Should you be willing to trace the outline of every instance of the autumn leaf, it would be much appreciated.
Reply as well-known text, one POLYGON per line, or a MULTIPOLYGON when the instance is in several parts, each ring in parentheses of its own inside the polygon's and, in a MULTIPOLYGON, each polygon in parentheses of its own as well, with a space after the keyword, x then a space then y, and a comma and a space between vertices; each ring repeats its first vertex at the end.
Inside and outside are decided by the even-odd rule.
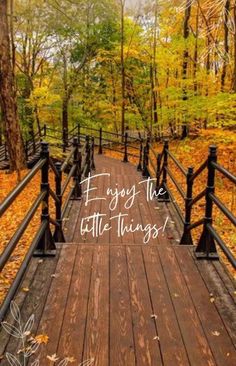
POLYGON ((53 362, 55 362, 59 360, 59 356, 58 358, 56 354, 52 354, 54 355, 49 356, 51 355, 47 355, 47 359, 48 359, 53 362))
POLYGON ((43 334, 39 335, 38 335, 33 339, 39 344, 47 344, 49 340, 49 337, 47 335, 43 334))
POLYGON ((212 331, 212 335, 217 336, 217 337, 220 336, 220 332, 216 331, 212 331))

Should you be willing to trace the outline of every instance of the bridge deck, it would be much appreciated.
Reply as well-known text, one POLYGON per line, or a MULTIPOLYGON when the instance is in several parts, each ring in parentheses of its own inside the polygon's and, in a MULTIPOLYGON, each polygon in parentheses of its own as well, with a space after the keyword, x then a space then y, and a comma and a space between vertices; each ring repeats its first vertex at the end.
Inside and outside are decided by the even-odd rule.
MULTIPOLYGON (((57 258, 43 260, 33 259, 21 288, 29 288, 29 292, 19 291, 16 300, 21 306, 22 322, 26 321, 30 314, 35 314, 33 333, 47 335, 49 339, 47 345, 41 345, 35 355, 30 358, 31 362, 38 358, 41 366, 53 365, 47 356, 57 355, 61 359, 67 357, 77 360, 72 364, 79 365, 83 360, 94 359, 95 366, 161 366, 192 365, 196 366, 217 365, 232 366, 236 365, 236 337, 235 288, 220 263, 196 262, 191 247, 178 246, 178 233, 166 205, 155 202, 147 203, 145 185, 139 183, 142 179, 133 166, 103 157, 96 157, 97 170, 95 174, 109 172, 110 176, 97 177, 93 184, 98 188, 93 193, 93 198, 105 197, 108 186, 130 188, 134 183, 141 192, 136 198, 132 207, 128 211, 124 207, 127 197, 120 200, 115 211, 110 211, 108 206, 111 200, 92 201, 86 205, 77 201, 72 204, 68 221, 66 223, 67 244, 59 244, 57 258), (126 224, 133 219, 133 223, 155 224, 159 227, 164 225, 167 217, 170 216, 164 231, 160 230, 157 239, 150 240, 148 244, 143 244, 143 232, 137 231, 121 236, 117 236, 117 219, 109 220, 120 212, 127 213, 126 224), (90 216, 95 212, 105 213, 104 222, 113 222, 113 228, 97 238, 88 233, 82 237, 80 230, 81 219, 90 216)), ((8 339, 2 330, 0 337, 0 355, 7 351, 16 355, 21 346, 20 340, 12 337, 8 339)), ((7 361, 3 359, 0 366, 8 365, 7 361)))

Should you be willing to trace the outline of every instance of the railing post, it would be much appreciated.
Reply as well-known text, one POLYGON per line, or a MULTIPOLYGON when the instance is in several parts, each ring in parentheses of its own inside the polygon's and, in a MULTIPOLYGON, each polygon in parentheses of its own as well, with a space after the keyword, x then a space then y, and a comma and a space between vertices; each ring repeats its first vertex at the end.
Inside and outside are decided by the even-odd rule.
POLYGON ((214 239, 208 230, 207 226, 212 224, 213 203, 209 195, 212 193, 214 194, 215 188, 215 169, 211 162, 217 162, 217 147, 213 145, 209 147, 208 166, 208 174, 206 192, 205 198, 206 202, 205 207, 205 214, 203 227, 203 231, 202 233, 196 249, 195 254, 198 259, 219 259, 214 239))
POLYGON ((62 227, 62 221, 61 212, 62 202, 61 187, 62 177, 61 166, 62 166, 61 162, 56 162, 55 165, 58 175, 55 175, 55 179, 56 195, 58 199, 58 201, 56 201, 56 221, 58 225, 56 226, 53 238, 55 242, 65 242, 65 239, 62 227))
POLYGON ((95 165, 94 156, 94 152, 95 146, 94 137, 92 137, 91 142, 91 169, 94 170, 96 169, 95 165))
POLYGON ((188 227, 191 225, 191 217, 192 207, 191 205, 193 197, 193 182, 191 178, 192 178, 193 174, 193 167, 189 167, 188 169, 187 176, 186 181, 187 179, 187 191, 185 201, 185 216, 184 229, 182 237, 180 241, 180 244, 185 245, 193 245, 193 242, 191 232, 188 227))
POLYGON ((138 171, 142 171, 142 158, 143 148, 142 139, 140 139, 140 147, 139 162, 137 168, 138 171))
POLYGON ((74 182, 74 186, 73 190, 72 199, 76 200, 81 199, 81 190, 80 177, 80 173, 81 165, 80 167, 81 162, 79 154, 79 149, 78 138, 76 137, 74 137, 73 142, 73 148, 75 149, 73 157, 73 166, 76 166, 73 177, 74 182))
POLYGON ((165 140, 164 143, 164 148, 163 152, 164 156, 163 163, 163 170, 162 181, 159 187, 158 186, 158 191, 161 189, 166 193, 158 196, 158 201, 163 202, 169 202, 170 200, 169 194, 167 188, 167 176, 168 160, 168 156, 169 144, 168 140, 165 140))
POLYGON ((49 204, 49 151, 47 142, 41 142, 41 159, 46 159, 46 161, 42 168, 41 173, 41 192, 47 192, 42 202, 41 222, 47 222, 46 228, 36 249, 35 255, 39 255, 48 256, 55 255, 56 249, 55 243, 50 229, 50 225, 49 204))
POLYGON ((143 163, 142 176, 148 178, 150 176, 148 170, 148 160, 149 158, 147 152, 147 146, 144 146, 143 151, 143 163))
POLYGON ((91 171, 91 167, 90 154, 90 139, 88 135, 86 137, 86 149, 85 147, 86 155, 86 164, 85 177, 89 177, 88 176, 91 171))
POLYGON ((127 147, 128 141, 128 134, 126 131, 124 138, 125 136, 124 142, 124 146, 125 150, 124 151, 124 155, 123 162, 128 162, 128 154, 127 150, 128 146, 127 147))
POLYGON ((102 128, 100 128, 99 133, 99 147, 98 154, 102 154, 103 153, 102 144, 102 128))
POLYGON ((156 173, 156 184, 155 191, 157 194, 160 186, 160 182, 161 168, 161 162, 162 156, 163 155, 159 154, 157 156, 156 162, 157 166, 156 173))

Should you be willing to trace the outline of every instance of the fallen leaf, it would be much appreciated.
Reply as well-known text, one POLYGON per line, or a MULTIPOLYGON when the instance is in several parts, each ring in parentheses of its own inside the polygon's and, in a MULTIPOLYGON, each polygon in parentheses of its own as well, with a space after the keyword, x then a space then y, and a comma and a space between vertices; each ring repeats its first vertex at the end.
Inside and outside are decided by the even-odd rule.
POLYGON ((51 360, 49 361, 55 362, 59 360, 59 356, 58 358, 56 354, 54 354, 50 356, 48 355, 47 354, 47 359, 51 360))
POLYGON ((77 360, 73 357, 66 357, 66 360, 71 363, 75 362, 77 360))
POLYGON ((30 291, 28 287, 25 287, 21 289, 23 290, 21 291, 25 292, 29 292, 30 291))
POLYGON ((49 337, 47 335, 43 334, 39 335, 37 335, 34 339, 37 343, 42 344, 47 344, 49 340, 49 337))

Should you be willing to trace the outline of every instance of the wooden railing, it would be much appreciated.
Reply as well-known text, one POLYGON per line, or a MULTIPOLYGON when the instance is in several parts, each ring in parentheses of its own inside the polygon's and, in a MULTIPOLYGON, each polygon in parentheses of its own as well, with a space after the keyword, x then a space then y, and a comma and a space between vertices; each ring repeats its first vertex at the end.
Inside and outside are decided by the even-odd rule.
POLYGON ((2 271, 9 261, 11 256, 38 209, 41 204, 41 222, 18 272, 8 292, 0 309, 0 321, 2 320, 17 289, 27 268, 30 260, 33 255, 47 256, 55 255, 56 247, 54 242, 65 242, 62 223, 67 210, 70 199, 80 199, 82 194, 81 180, 89 174, 92 169, 95 169, 94 158, 94 140, 87 136, 84 144, 80 146, 77 137, 73 138, 71 150, 63 163, 59 162, 54 163, 49 152, 49 146, 47 142, 41 142, 41 148, 40 159, 20 183, 16 187, 4 200, 0 205, 0 217, 2 217, 7 210, 15 201, 21 192, 31 183, 33 178, 41 171, 41 182, 40 191, 24 218, 0 256, 0 271, 2 271), (52 218, 49 207, 49 197, 51 197, 55 203, 55 219, 52 218), (55 192, 51 187, 49 181, 49 169, 54 173, 55 183, 55 192), (63 203, 63 199, 68 187, 73 179, 73 185, 63 203), (67 172, 68 176, 62 185, 62 174, 67 172), (50 224, 52 224, 55 228, 54 232, 51 231, 50 224))
POLYGON ((234 185, 236 185, 236 177, 222 166, 217 163, 217 146, 210 146, 209 151, 209 156, 195 172, 191 166, 186 170, 170 150, 168 140, 164 141, 163 151, 158 155, 147 139, 145 147, 140 150, 140 156, 138 168, 142 170, 143 176, 147 177, 152 175, 151 170, 155 171, 156 179, 156 192, 162 189, 166 194, 159 196, 158 200, 172 203, 183 225, 183 231, 180 243, 182 245, 193 245, 192 230, 202 225, 202 233, 195 250, 196 257, 199 259, 219 259, 217 251, 216 244, 217 243, 233 267, 236 269, 236 259, 232 252, 221 237, 213 225, 215 220, 213 213, 214 204, 232 224, 236 227, 236 217, 217 196, 215 192, 215 181, 216 173, 219 172, 234 185), (201 219, 196 222, 192 222, 192 208, 201 198, 205 198, 204 208, 206 213, 201 219), (208 171, 205 186, 200 193, 193 197, 193 188, 195 181, 204 171, 208 171), (185 179, 185 191, 177 181, 173 173, 170 168, 170 160, 174 163, 175 167, 179 170, 185 179), (173 191, 168 184, 169 178, 185 203, 184 216, 175 198, 173 191), (150 157, 150 150, 155 158, 155 163, 150 157))

